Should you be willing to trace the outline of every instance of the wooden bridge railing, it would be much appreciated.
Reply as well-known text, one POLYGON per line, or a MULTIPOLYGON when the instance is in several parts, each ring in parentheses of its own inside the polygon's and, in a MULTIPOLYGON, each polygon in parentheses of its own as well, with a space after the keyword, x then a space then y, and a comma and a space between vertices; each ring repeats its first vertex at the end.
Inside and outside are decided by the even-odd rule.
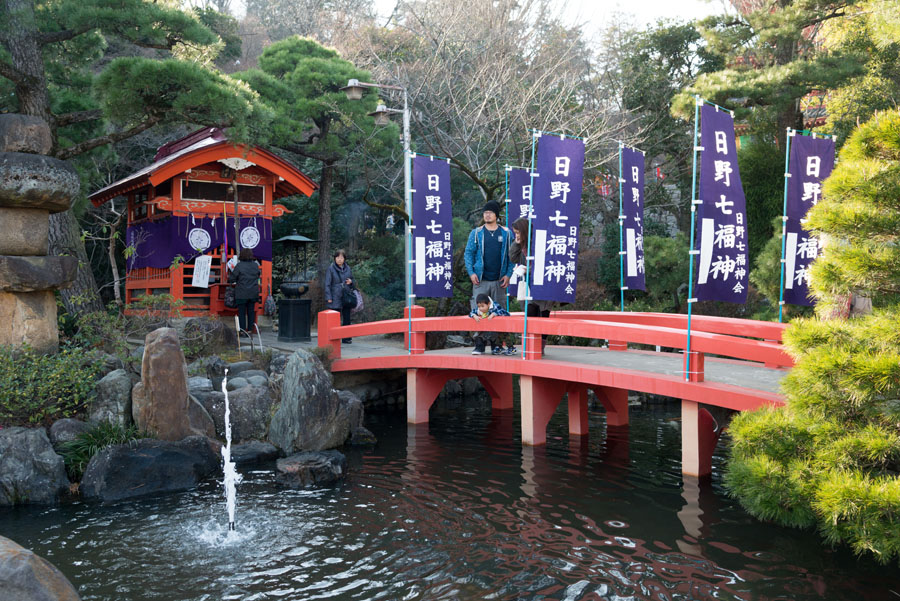
MULTIPOLYGON (((687 346, 686 316, 650 313, 573 312, 554 312, 549 318, 529 318, 524 356, 526 360, 542 359, 541 335, 555 335, 606 340, 610 350, 625 351, 629 343, 664 347, 685 350, 687 346)), ((690 381, 701 382, 704 378, 704 359, 707 354, 763 363, 768 367, 792 367, 794 361, 785 351, 780 341, 785 325, 762 321, 697 316, 692 319, 690 381)), ((419 354, 425 352, 425 336, 427 332, 452 331, 484 331, 521 334, 525 326, 523 313, 476 322, 467 316, 425 317, 424 307, 413 306, 413 320, 405 318, 344 326, 340 326, 340 314, 334 311, 319 312, 318 338, 320 347, 330 346, 333 360, 341 357, 341 338, 403 333, 407 350, 410 326, 412 331, 411 354, 419 354)))

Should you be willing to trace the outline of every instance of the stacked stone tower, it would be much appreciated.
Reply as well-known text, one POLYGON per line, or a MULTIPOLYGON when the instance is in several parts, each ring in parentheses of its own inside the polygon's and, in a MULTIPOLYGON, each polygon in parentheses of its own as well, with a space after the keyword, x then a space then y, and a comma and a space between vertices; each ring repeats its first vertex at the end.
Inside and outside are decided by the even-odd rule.
POLYGON ((76 274, 77 258, 49 256, 49 214, 67 210, 80 188, 78 174, 66 162, 47 156, 52 147, 51 131, 47 124, 38 117, 0 113, 0 345, 18 347, 26 344, 40 351, 51 352, 58 347, 57 312, 54 290, 70 286, 76 274))

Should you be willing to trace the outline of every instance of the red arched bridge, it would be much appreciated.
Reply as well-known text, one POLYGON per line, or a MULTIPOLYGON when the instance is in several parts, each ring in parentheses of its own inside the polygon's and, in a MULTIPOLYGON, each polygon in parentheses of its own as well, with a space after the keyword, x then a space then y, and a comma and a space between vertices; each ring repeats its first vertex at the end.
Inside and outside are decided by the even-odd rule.
POLYGON ((721 431, 703 404, 741 411, 783 404, 778 382, 794 363, 781 344, 785 324, 751 320, 701 316, 692 316, 689 371, 686 378, 687 316, 678 314, 568 311, 553 312, 549 318, 529 318, 524 353, 516 356, 472 355, 470 347, 426 350, 425 339, 428 332, 488 331, 522 335, 525 323, 522 313, 477 322, 465 316, 427 318, 423 307, 413 306, 411 321, 406 311, 403 319, 340 326, 339 312, 321 311, 318 321, 318 344, 331 347, 332 371, 407 369, 407 414, 409 423, 428 422, 430 407, 448 380, 477 376, 490 395, 494 409, 511 409, 513 404, 513 375, 519 375, 522 441, 529 446, 545 444, 547 424, 564 395, 568 399, 569 433, 581 436, 588 435, 588 389, 593 390, 607 412, 607 426, 628 425, 628 390, 682 399, 682 472, 697 476, 710 474, 712 454, 721 431), (341 346, 341 338, 404 333, 404 348, 375 350, 341 346), (542 351, 541 338, 545 334, 607 341, 606 347, 578 346, 551 346, 542 351))

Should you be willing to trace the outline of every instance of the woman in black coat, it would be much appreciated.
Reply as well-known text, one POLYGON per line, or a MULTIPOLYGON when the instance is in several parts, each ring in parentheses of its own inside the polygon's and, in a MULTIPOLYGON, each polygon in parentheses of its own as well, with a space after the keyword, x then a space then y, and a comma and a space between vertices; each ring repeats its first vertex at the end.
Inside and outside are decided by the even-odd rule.
POLYGON ((235 296, 240 324, 240 328, 249 332, 255 323, 255 305, 260 293, 259 280, 261 273, 260 267, 255 260, 252 250, 248 248, 240 250, 239 261, 228 277, 228 282, 235 284, 235 296))
MULTIPOLYGON (((344 251, 339 249, 333 255, 334 261, 326 271, 324 289, 326 304, 327 308, 341 312, 341 325, 351 325, 351 307, 343 307, 343 294, 344 288, 354 289, 355 285, 350 267, 346 262, 346 255, 344 251)), ((342 343, 351 343, 352 339, 342 339, 342 343)))

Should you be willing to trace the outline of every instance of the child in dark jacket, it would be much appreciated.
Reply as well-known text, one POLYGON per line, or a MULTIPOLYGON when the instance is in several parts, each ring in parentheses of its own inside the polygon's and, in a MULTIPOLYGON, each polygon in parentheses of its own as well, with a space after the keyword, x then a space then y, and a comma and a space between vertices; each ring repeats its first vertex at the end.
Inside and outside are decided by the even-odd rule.
MULTIPOLYGON (((504 348, 504 345, 501 333, 493 332, 479 332, 474 336, 475 348, 472 353, 476 355, 484 354, 485 350, 486 344, 490 343, 493 355, 512 355, 517 352, 514 346, 508 345, 504 348)), ((498 305, 486 294, 480 294, 476 296, 476 306, 468 315, 477 321, 484 319, 492 319, 498 316, 507 316, 510 314, 498 305)))

